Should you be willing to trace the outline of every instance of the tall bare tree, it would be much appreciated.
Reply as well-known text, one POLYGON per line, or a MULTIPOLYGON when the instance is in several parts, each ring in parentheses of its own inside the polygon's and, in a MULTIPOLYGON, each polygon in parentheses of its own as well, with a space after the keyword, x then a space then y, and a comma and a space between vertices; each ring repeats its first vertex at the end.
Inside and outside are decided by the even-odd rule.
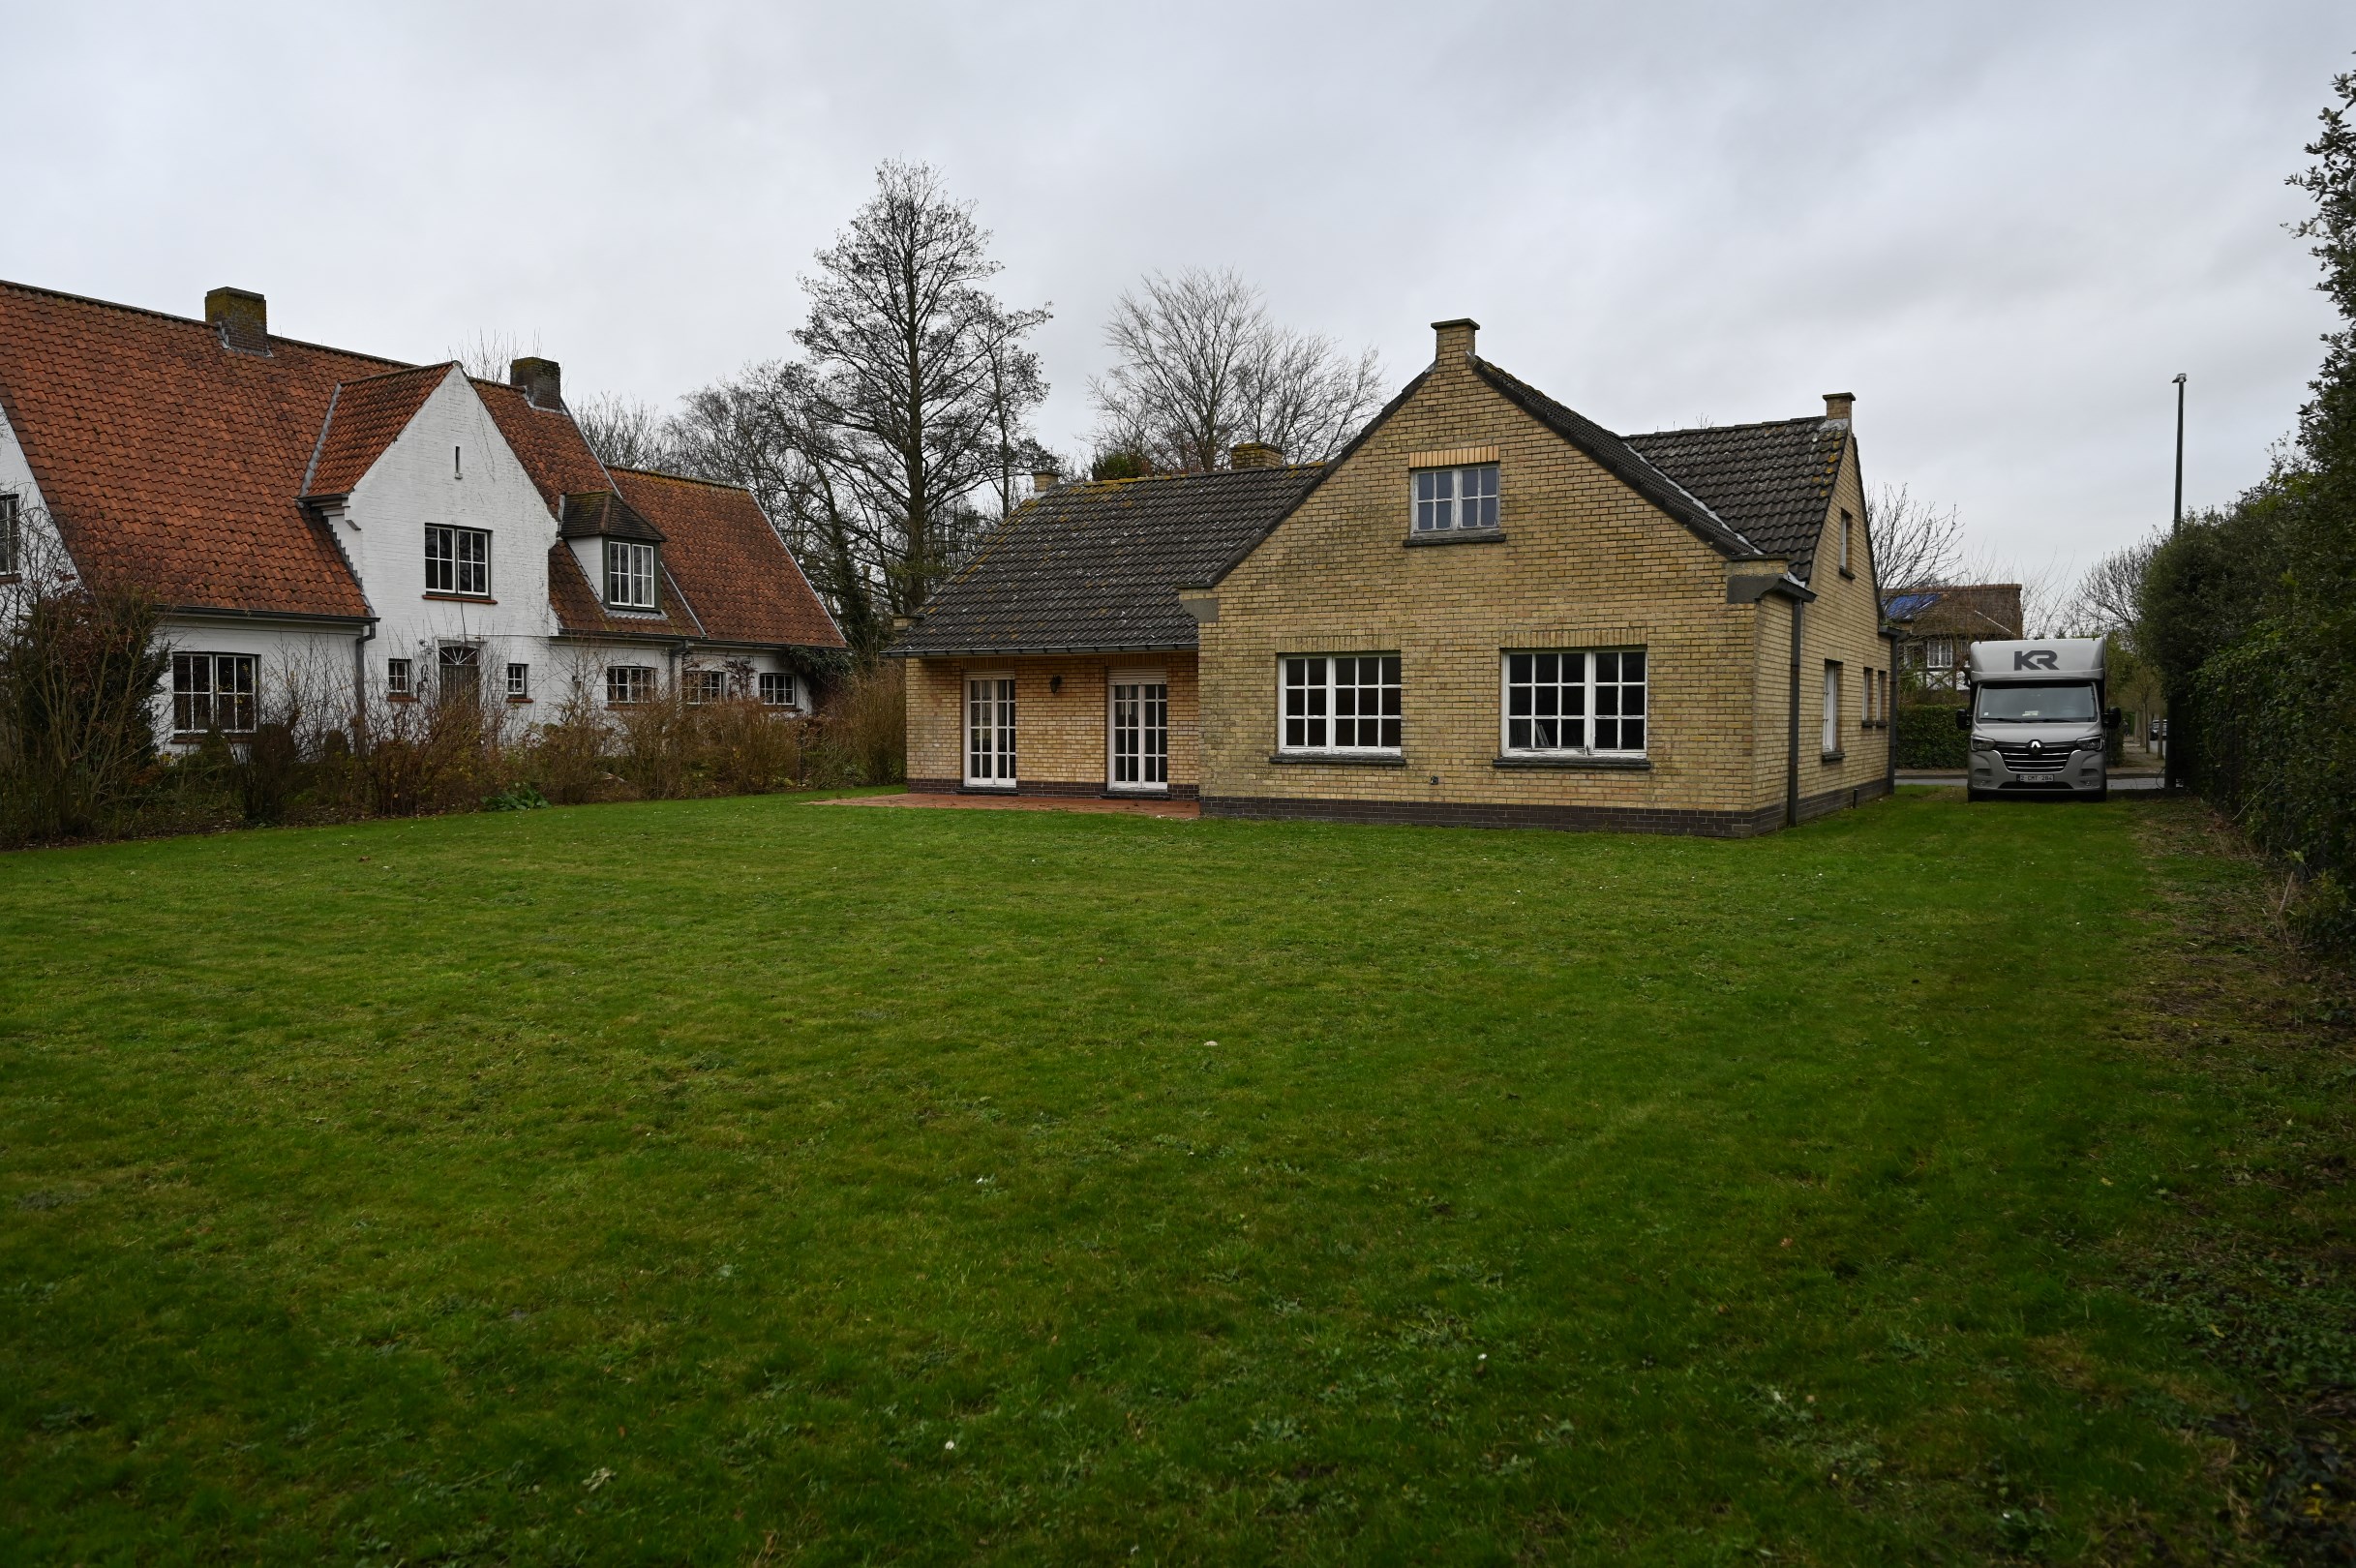
POLYGON ((1904 484, 1876 486, 1867 510, 1876 579, 1883 592, 1956 583, 1964 566, 1964 533, 1958 512, 1952 505, 1943 508, 1912 494, 1904 484))
POLYGON ((1343 445, 1381 405, 1381 370, 1372 347, 1352 359, 1327 336, 1300 333, 1271 320, 1260 291, 1231 270, 1188 269, 1173 277, 1154 272, 1117 301, 1103 338, 1118 357, 1113 369, 1089 384, 1100 418, 1097 440, 1103 451, 1134 454, 1156 467, 1203 471, 1221 466, 1235 443, 1257 440, 1280 448, 1296 460, 1321 460, 1343 445))
POLYGON ((597 458, 609 467, 635 468, 661 468, 672 466, 673 423, 649 403, 614 394, 599 394, 573 405, 571 409, 576 425, 597 458))
POLYGON ((2144 579, 2153 557, 2166 536, 2156 533, 2101 558, 2079 582, 2066 617, 2069 631, 2082 635, 2110 635, 2134 645, 2140 620, 2144 579))
POLYGON ((519 334, 497 329, 478 329, 467 343, 451 346, 446 351, 446 357, 457 362, 468 377, 504 383, 509 376, 512 362, 515 358, 539 354, 539 341, 536 334, 528 340, 519 334))

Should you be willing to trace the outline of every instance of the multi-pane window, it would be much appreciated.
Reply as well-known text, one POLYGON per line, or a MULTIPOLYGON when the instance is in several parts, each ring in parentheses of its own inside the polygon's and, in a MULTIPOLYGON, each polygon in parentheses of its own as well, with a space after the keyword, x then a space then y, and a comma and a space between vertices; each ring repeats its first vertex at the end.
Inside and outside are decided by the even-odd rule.
POLYGON ((1824 674, 1822 751, 1827 755, 1841 749, 1840 710, 1840 690, 1842 667, 1838 662, 1827 661, 1824 674))
POLYGON ((1110 682, 1109 745, 1109 785, 1122 788, 1163 789, 1168 784, 1168 687, 1159 675, 1115 675, 1110 682))
POLYGON ((727 697, 726 672, 718 669, 697 668, 686 671, 685 691, 687 701, 693 704, 714 703, 722 701, 727 697))
POLYGON ((0 494, 0 576, 20 575, 23 569, 23 551, 20 530, 20 498, 15 494, 0 494))
POLYGON ((793 674, 780 672, 762 672, 758 678, 759 701, 768 707, 796 708, 796 678, 793 674))
POLYGON ((408 658, 388 658, 386 665, 385 690, 388 697, 408 699, 414 696, 412 670, 412 661, 408 658))
POLYGON ((176 653, 173 657, 173 728, 177 733, 190 734, 218 730, 227 734, 249 733, 256 729, 256 657, 249 655, 215 653, 176 653))
POLYGON ((1411 473, 1414 531, 1419 533, 1495 528, 1498 526, 1497 494, 1498 467, 1495 463, 1456 467, 1415 469, 1411 473))
POLYGON ((966 784, 978 786, 1010 787, 1016 781, 1015 683, 1013 678, 993 676, 968 678, 967 705, 966 784))
POLYGON ((1504 654, 1503 745, 1506 753, 1642 754, 1646 749, 1648 715, 1646 655, 1643 648, 1624 649, 1517 651, 1504 654))
POLYGON ((481 698, 482 665, 479 647, 468 644, 443 644, 438 650, 438 697, 442 703, 476 702, 481 698))
POLYGON ((1289 657, 1282 660, 1284 750, 1398 750, 1402 744, 1401 659, 1398 654, 1289 657))
POLYGON ((490 559, 490 533, 486 530, 445 526, 428 526, 425 531, 426 591, 486 597, 491 591, 490 559))
POLYGON ((655 670, 648 666, 608 666, 606 673, 607 699, 609 706, 619 707, 649 703, 654 697, 655 670))
POLYGON ((653 545, 619 540, 607 540, 605 550, 608 605, 616 608, 649 610, 656 609, 656 554, 653 545))
POLYGON ((525 701, 530 698, 529 665, 526 663, 510 662, 505 666, 505 693, 508 701, 525 701))

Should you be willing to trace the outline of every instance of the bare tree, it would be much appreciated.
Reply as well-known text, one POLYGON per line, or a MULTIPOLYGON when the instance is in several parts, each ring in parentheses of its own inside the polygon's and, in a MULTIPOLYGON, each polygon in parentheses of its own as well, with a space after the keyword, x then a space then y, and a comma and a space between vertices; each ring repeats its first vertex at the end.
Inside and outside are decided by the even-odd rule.
POLYGON ((1913 496, 1905 484, 1877 486, 1868 504, 1869 531, 1876 578, 1883 593, 1957 583, 1964 565, 1964 533, 1956 507, 1944 507, 1913 496))
POLYGON ((2066 617, 2069 631, 2082 636, 2111 635, 2133 646, 2140 618, 2140 602, 2146 571, 2164 535, 2156 533, 2102 558, 2080 579, 2066 617))
POLYGON ((670 421, 649 403, 618 395, 601 393, 573 406, 571 409, 576 425, 597 458, 607 466, 633 468, 662 468, 669 466, 675 442, 670 421))
POLYGON ((446 357, 457 362, 468 377, 504 383, 508 378, 513 359, 540 353, 539 341, 536 333, 528 341, 518 334, 501 330, 478 329, 468 342, 448 347, 446 357))
POLYGON ((1372 347, 1351 359, 1329 338, 1285 328, 1270 319, 1260 291, 1230 270, 1187 269, 1174 278, 1156 272, 1142 280, 1138 292, 1122 294, 1105 328, 1105 343, 1119 356, 1113 369, 1089 384, 1100 418, 1098 440, 1101 450, 1133 454, 1155 467, 1204 471, 1221 466, 1233 443, 1263 441, 1298 460, 1320 461, 1342 446, 1380 405, 1381 370, 1372 347))

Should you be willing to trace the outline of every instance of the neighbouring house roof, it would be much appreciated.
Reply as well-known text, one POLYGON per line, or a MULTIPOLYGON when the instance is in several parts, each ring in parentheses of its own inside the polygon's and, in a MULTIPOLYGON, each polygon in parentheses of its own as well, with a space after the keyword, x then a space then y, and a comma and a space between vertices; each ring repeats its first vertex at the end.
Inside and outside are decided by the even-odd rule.
MULTIPOLYGON (((138 583, 172 607, 273 615, 368 618, 372 609, 326 524, 304 500, 347 495, 455 369, 450 363, 416 367, 269 335, 261 352, 230 350, 207 322, 0 282, 0 400, 76 566, 94 577, 138 583)), ((603 467, 566 410, 535 407, 519 388, 476 378, 470 382, 565 534, 603 532, 662 543, 665 614, 658 618, 613 617, 567 547, 551 554, 551 603, 565 630, 664 635, 761 645, 843 646, 841 635, 750 494, 732 487, 603 467)))
POLYGON ((840 648, 846 642, 801 570, 749 493, 740 488, 652 471, 616 468, 610 470, 621 498, 667 539, 661 554, 665 567, 713 639, 840 648))
POLYGON ((169 604, 250 613, 363 618, 370 607, 327 529, 298 500, 335 387, 375 377, 398 363, 270 336, 267 354, 229 352, 206 322, 0 282, 0 400, 73 561, 95 580, 136 583, 169 604))
POLYGON ((1910 636, 1959 636, 1978 639, 2018 639, 2025 635, 2020 584, 1983 584, 1972 585, 1908 587, 1884 596, 1883 616, 1910 636))
POLYGON ((1692 494, 1707 500, 1713 512, 1767 556, 1789 558, 1793 575, 1807 580, 1851 431, 1848 423, 1811 416, 1762 423, 1660 432, 1626 437, 1626 442, 1692 494))
POLYGON ((891 650, 903 656, 1192 648, 1197 646, 1197 625, 1178 600, 1179 588, 1204 585, 1298 503, 1323 471, 1317 465, 1181 474, 1067 485, 1038 496, 988 535, 972 559, 940 589, 891 650))

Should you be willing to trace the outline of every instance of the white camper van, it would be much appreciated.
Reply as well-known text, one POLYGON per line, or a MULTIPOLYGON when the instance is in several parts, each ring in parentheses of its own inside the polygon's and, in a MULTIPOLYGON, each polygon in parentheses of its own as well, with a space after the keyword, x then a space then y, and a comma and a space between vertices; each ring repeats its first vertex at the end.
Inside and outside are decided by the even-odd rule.
POLYGON ((2107 799, 2106 739, 2121 721, 2120 711, 2105 703, 2104 641, 2099 638, 1980 642, 1970 645, 1967 668, 1972 706, 1957 712, 1957 725, 1971 734, 1967 794, 1973 800, 2028 797, 2065 797, 2098 801, 2107 799))

